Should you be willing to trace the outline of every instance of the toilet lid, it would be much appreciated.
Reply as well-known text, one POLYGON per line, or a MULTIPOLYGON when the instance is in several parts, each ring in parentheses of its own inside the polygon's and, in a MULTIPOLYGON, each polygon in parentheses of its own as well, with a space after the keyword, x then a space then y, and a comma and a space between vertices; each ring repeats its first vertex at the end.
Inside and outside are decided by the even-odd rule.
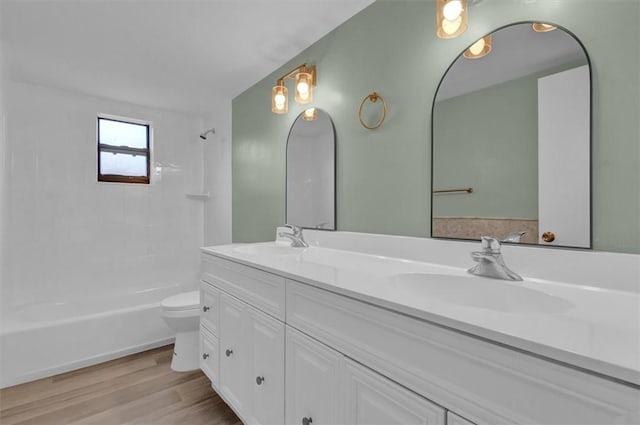
POLYGON ((161 302, 161 307, 166 309, 175 310, 181 310, 199 308, 200 302, 200 291, 196 290, 187 292, 174 295, 169 297, 165 299, 161 302))

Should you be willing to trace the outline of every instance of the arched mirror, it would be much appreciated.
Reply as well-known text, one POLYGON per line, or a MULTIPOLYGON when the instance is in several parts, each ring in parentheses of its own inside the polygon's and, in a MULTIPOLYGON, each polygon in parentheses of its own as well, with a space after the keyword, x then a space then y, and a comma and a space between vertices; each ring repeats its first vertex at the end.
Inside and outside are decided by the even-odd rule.
POLYGON ((589 60, 581 44, 574 36, 560 28, 537 25, 531 22, 511 25, 495 31, 459 56, 444 75, 437 91, 432 114, 432 237, 478 240, 482 235, 490 235, 511 242, 586 248, 591 246, 590 154, 591 136, 591 89, 589 60))
POLYGON ((305 228, 335 230, 335 132, 331 118, 326 112, 317 108, 312 108, 298 115, 290 130, 287 143, 286 162, 286 222, 295 225, 305 228))

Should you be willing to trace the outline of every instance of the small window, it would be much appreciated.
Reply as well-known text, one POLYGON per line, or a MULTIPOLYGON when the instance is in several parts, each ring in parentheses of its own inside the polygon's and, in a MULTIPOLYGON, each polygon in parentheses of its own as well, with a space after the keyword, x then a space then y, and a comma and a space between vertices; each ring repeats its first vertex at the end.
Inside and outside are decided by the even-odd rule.
POLYGON ((150 157, 149 138, 150 130, 149 125, 110 118, 98 117, 98 142, 98 181, 149 184, 150 166, 150 157))

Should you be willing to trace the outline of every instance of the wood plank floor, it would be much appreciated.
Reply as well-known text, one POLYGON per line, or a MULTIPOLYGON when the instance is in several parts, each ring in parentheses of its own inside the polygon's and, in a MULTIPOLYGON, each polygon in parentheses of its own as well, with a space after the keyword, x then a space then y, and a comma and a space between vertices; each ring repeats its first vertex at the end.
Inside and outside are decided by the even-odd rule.
POLYGON ((89 425, 147 424, 178 425, 243 425, 233 412, 212 389, 209 381, 201 371, 174 373, 170 368, 173 344, 89 367, 0 390, 0 424, 5 425, 58 425, 89 425))

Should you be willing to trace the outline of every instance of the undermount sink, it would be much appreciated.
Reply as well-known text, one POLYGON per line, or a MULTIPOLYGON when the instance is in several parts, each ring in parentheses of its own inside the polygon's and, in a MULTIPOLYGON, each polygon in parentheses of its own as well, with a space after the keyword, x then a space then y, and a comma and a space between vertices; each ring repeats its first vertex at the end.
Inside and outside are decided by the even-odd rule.
POLYGON ((565 312, 572 308, 573 304, 562 298, 523 286, 521 282, 516 283, 473 276, 420 273, 407 273, 397 275, 392 278, 392 283, 397 291, 401 291, 406 296, 426 301, 433 301, 497 311, 519 313, 536 313, 557 314, 565 312))
POLYGON ((245 245, 234 247, 234 250, 239 253, 257 255, 297 255, 302 252, 303 248, 294 248, 289 245, 283 244, 267 243, 269 244, 255 244, 245 245))

